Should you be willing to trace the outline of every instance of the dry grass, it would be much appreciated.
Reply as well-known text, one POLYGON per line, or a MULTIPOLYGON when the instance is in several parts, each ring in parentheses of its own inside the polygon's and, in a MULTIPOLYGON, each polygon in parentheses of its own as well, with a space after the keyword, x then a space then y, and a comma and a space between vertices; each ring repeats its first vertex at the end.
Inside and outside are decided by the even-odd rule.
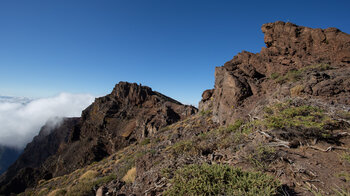
POLYGON ((302 85, 298 85, 294 86, 294 87, 290 89, 291 96, 293 96, 293 97, 301 95, 302 91, 304 90, 304 86, 302 85))
POLYGON ((98 172, 93 170, 88 170, 88 171, 84 173, 84 174, 80 176, 79 180, 87 180, 95 178, 98 174, 98 172))
POLYGON ((52 191, 46 196, 64 196, 65 195, 67 191, 64 189, 57 189, 52 191))
POLYGON ((127 183, 133 183, 135 181, 136 175, 136 167, 135 167, 131 168, 131 169, 127 171, 126 175, 122 178, 123 181, 127 183))

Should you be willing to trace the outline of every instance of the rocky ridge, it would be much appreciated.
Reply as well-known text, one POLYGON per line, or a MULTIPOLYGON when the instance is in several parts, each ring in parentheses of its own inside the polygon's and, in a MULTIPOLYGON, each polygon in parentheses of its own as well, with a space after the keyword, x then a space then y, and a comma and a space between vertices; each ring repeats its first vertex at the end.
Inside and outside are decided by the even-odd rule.
POLYGON ((102 97, 96 99, 94 103, 84 110, 81 118, 67 118, 57 127, 50 131, 50 126, 44 126, 38 135, 26 147, 24 151, 17 161, 13 164, 1 178, 0 184, 4 193, 8 193, 13 192, 18 193, 24 191, 25 188, 34 186, 41 179, 49 179, 53 177, 64 175, 94 162, 99 161, 121 149, 146 137, 153 135, 161 128, 185 118, 195 113, 197 109, 191 106, 184 105, 166 96, 152 90, 151 88, 134 83, 120 82, 109 95, 102 97))

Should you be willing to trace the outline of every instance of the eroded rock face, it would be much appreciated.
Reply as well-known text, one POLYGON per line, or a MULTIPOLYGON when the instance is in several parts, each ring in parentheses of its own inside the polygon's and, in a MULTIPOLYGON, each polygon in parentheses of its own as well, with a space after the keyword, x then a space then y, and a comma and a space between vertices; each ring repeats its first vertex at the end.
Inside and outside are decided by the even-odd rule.
POLYGON ((1 192, 6 194, 12 192, 18 193, 23 191, 27 187, 33 186, 41 179, 47 179, 66 174, 91 163, 100 160, 116 151, 155 133, 161 128, 185 118, 197 112, 197 109, 191 106, 184 105, 166 96, 152 90, 151 88, 134 83, 120 82, 109 95, 96 99, 94 103, 84 110, 81 118, 65 119, 62 125, 52 130, 48 134, 44 127, 39 135, 28 145, 21 156, 11 168, 1 177, 0 182, 1 192))
POLYGON ((213 120, 222 124, 231 123, 233 120, 246 115, 254 108, 255 103, 274 93, 279 88, 284 88, 269 79, 272 74, 279 75, 283 75, 292 70, 297 70, 307 66, 318 64, 325 64, 342 69, 341 71, 328 71, 334 77, 328 77, 318 78, 318 81, 310 82, 306 84, 305 89, 309 89, 309 94, 313 96, 318 96, 324 98, 331 95, 336 102, 349 103, 344 98, 350 95, 349 86, 349 77, 343 76, 350 73, 350 35, 346 34, 335 28, 319 29, 314 29, 295 25, 291 23, 277 22, 262 25, 262 30, 265 35, 264 41, 267 47, 262 48, 261 52, 256 54, 244 51, 240 53, 221 67, 215 68, 215 87, 209 93, 203 93, 203 98, 199 104, 199 110, 212 110, 214 115, 213 120))

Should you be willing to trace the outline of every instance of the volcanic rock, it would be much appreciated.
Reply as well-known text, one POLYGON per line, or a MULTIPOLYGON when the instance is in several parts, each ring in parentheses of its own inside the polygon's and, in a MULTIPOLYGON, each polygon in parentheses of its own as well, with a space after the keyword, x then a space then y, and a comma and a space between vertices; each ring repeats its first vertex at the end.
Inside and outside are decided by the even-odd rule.
POLYGON ((134 83, 120 82, 109 95, 102 97, 96 99, 94 103, 84 110, 81 118, 70 118, 64 119, 61 125, 51 130, 45 125, 38 135, 29 143, 20 157, 0 179, 1 193, 7 194, 11 192, 18 193, 24 191, 25 188, 34 186, 41 179, 48 179, 66 174, 91 163, 95 161, 99 161, 105 157, 141 139, 154 134, 161 128, 185 118, 195 113, 197 109, 191 106, 183 105, 181 103, 151 89, 151 88, 134 83))
MULTIPOLYGON (((319 98, 326 99, 331 95, 333 101, 345 103, 349 103, 349 99, 343 99, 350 96, 349 86, 350 82, 349 76, 350 72, 350 35, 346 34, 335 28, 319 29, 314 29, 280 21, 278 22, 264 24, 261 29, 265 35, 264 40, 266 47, 262 48, 261 52, 256 54, 244 51, 240 53, 221 67, 215 68, 215 85, 213 90, 203 92, 203 98, 199 104, 199 110, 212 110, 213 114, 213 120, 222 124, 233 123, 234 119, 247 115, 254 109, 258 102, 274 94, 277 88, 283 87, 268 79, 273 75, 282 76, 293 70, 301 70, 306 67, 316 65, 324 64, 332 68, 327 72, 329 76, 323 77, 317 76, 316 80, 308 82, 305 86, 306 92, 311 95, 319 98), (336 67, 342 70, 332 71, 331 69, 336 67)), ((315 71, 309 75, 319 73, 315 71)))

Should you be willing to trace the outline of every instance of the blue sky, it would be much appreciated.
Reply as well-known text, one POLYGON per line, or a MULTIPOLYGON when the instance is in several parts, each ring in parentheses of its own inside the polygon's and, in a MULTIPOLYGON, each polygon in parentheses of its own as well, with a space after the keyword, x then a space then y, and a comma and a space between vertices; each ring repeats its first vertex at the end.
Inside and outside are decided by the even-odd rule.
POLYGON ((155 90, 188 104, 197 104, 204 89, 213 88, 215 67, 222 65, 242 50, 257 52, 264 46, 263 35, 260 29, 262 24, 279 20, 292 22, 300 25, 321 28, 336 27, 345 32, 350 33, 350 1, 234 1, 146 0, 93 0, 46 0, 38 1, 0 0, 0 95, 24 96, 33 98, 52 96, 61 92, 80 93, 89 93, 100 96, 109 93, 118 81, 137 82, 151 87, 155 90))

